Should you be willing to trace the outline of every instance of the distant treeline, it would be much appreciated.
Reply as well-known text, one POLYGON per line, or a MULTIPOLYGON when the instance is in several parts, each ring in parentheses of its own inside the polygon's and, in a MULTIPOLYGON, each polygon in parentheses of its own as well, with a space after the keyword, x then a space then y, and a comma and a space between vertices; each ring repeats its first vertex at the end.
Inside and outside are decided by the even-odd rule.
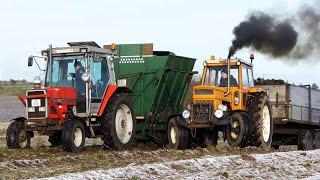
POLYGON ((0 81, 0 85, 21 85, 32 84, 32 82, 28 82, 28 81, 24 79, 23 80, 19 80, 9 79, 11 80, 0 81))
POLYGON ((4 81, 0 81, 0 96, 11 96, 24 95, 26 90, 31 88, 33 87, 33 83, 29 82, 26 80, 16 80, 10 79, 12 80, 4 81))

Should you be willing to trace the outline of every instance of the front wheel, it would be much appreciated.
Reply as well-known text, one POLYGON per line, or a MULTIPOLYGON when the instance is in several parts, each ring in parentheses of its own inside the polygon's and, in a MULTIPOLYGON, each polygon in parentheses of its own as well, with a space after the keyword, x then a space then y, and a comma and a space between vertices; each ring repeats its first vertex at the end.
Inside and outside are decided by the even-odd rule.
POLYGON ((84 126, 80 121, 76 120, 69 120, 65 122, 62 133, 62 145, 63 149, 69 152, 80 152, 84 149, 85 143, 85 131, 84 126))
POLYGON ((112 148, 121 149, 130 149, 133 145, 136 138, 136 121, 131 103, 127 100, 126 96, 115 96, 108 102, 107 110, 105 115, 101 122, 103 128, 104 134, 103 140, 106 145, 112 148))
POLYGON ((231 117, 231 121, 227 128, 227 140, 230 146, 235 147, 245 147, 246 145, 247 140, 248 136, 248 125, 241 113, 237 112, 235 113, 233 113, 231 117))
POLYGON ((168 134, 169 148, 183 150, 185 149, 190 148, 191 142, 191 137, 190 130, 178 124, 175 118, 173 118, 169 121, 168 128, 168 134))
POLYGON ((27 136, 27 132, 25 130, 24 121, 20 121, 14 120, 9 126, 7 130, 6 135, 7 147, 10 149, 17 149, 30 147, 30 137, 27 136))

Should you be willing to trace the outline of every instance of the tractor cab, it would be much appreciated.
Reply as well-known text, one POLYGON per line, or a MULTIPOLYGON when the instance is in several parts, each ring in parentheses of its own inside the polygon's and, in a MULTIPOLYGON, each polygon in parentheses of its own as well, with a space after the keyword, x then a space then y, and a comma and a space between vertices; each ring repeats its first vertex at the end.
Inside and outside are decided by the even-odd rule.
POLYGON ((115 84, 115 76, 111 59, 114 52, 109 49, 103 49, 94 42, 82 42, 78 43, 68 43, 69 47, 57 48, 53 48, 49 56, 50 50, 43 50, 42 55, 52 58, 48 61, 44 87, 53 88, 62 90, 71 88, 75 89, 77 98, 75 112, 81 116, 97 113, 100 104, 106 89, 109 84, 115 84))
POLYGON ((193 87, 193 104, 208 102, 212 102, 213 109, 218 109, 218 106, 224 105, 227 106, 233 110, 244 110, 246 105, 245 99, 247 98, 246 94, 252 91, 258 91, 254 87, 253 68, 252 64, 247 62, 240 59, 231 59, 229 69, 228 66, 228 60, 215 59, 213 55, 212 57, 204 62, 204 67, 200 85, 193 87))

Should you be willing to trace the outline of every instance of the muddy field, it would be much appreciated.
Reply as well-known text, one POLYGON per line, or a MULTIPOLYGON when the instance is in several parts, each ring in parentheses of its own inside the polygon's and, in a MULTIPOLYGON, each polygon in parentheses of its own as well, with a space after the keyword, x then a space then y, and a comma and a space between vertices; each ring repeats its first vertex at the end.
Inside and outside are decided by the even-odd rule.
MULTIPOLYGON (((155 163, 164 163, 174 161, 201 158, 205 156, 213 156, 211 157, 237 155, 246 156, 255 153, 267 153, 274 152, 274 150, 265 150, 254 148, 244 148, 246 149, 231 148, 224 143, 220 143, 217 147, 199 148, 191 150, 181 151, 173 150, 164 148, 160 148, 153 144, 146 144, 138 143, 136 147, 130 151, 114 151, 103 148, 101 140, 87 140, 87 145, 85 151, 80 153, 69 153, 65 152, 58 147, 54 148, 51 148, 47 138, 42 136, 37 136, 32 139, 32 145, 31 149, 15 150, 10 150, 6 148, 5 141, 4 130, 1 131, 0 146, 0 179, 25 178, 36 178, 57 176, 67 173, 74 173, 83 172, 91 170, 105 170, 130 166, 136 166, 155 163)), ((287 151, 287 149, 283 149, 280 151, 287 151)))

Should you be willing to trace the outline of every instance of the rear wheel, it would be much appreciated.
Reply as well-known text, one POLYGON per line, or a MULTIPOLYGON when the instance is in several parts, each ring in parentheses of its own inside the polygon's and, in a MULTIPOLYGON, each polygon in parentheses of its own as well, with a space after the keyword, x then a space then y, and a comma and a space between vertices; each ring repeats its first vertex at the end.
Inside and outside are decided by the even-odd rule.
POLYGON ((25 130, 24 121, 13 121, 9 126, 7 130, 6 135, 7 146, 10 150, 11 149, 17 148, 17 149, 30 147, 30 138, 25 130))
POLYGON ((320 132, 316 132, 314 138, 314 148, 316 149, 320 149, 320 132))
POLYGON ((84 126, 80 121, 76 120, 69 120, 65 122, 62 133, 62 145, 63 149, 69 152, 80 152, 84 149, 85 143, 85 131, 84 126))
POLYGON ((241 113, 237 112, 231 115, 231 122, 229 126, 228 124, 227 131, 227 140, 230 146, 235 147, 245 147, 246 145, 247 140, 248 136, 248 127, 247 123, 241 113))
POLYGON ((191 143, 191 139, 190 130, 178 124, 175 118, 173 118, 169 121, 168 128, 168 134, 169 148, 177 149, 182 150, 189 148, 190 148, 191 143))
POLYGON ((252 142, 254 146, 256 146, 264 148, 270 148, 272 143, 273 129, 273 124, 272 120, 271 107, 266 94, 259 94, 252 98, 253 99, 248 106, 248 110, 250 113, 249 117, 251 118, 252 124, 252 142))
POLYGON ((311 131, 307 130, 307 131, 300 133, 298 140, 298 150, 312 150, 314 148, 314 144, 313 133, 312 135, 311 131))
POLYGON ((136 120, 134 115, 132 106, 125 96, 114 96, 110 101, 107 106, 107 110, 104 117, 101 121, 102 126, 104 135, 103 140, 106 145, 112 148, 121 149, 128 149, 132 147, 136 138, 136 120))

